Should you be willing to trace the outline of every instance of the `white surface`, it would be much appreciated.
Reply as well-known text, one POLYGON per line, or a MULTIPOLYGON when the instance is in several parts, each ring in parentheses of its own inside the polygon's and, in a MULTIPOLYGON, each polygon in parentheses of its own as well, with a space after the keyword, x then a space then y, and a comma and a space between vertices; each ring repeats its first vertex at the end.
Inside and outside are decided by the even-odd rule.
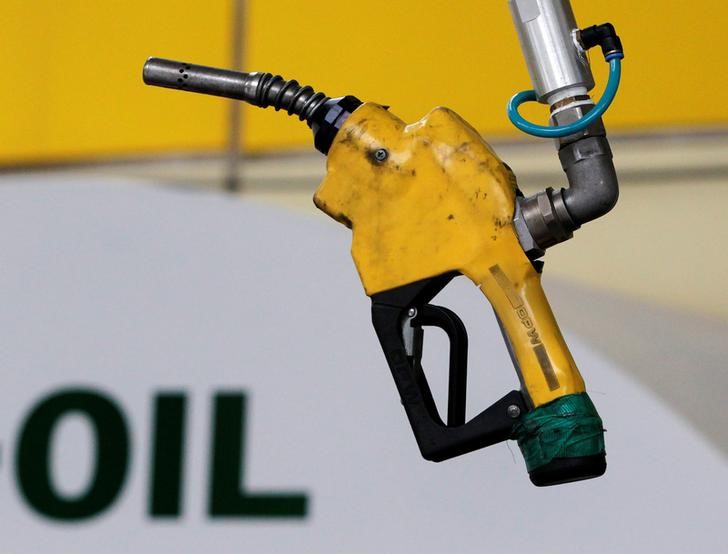
MULTIPOLYGON (((542 490, 530 485, 518 447, 501 445, 440 464, 425 463, 419 456, 369 320, 369 307, 349 257, 349 231, 324 217, 318 221, 243 199, 198 192, 153 189, 130 182, 51 178, 6 177, 0 180, 0 335, 3 387, 0 393, 0 516, 3 522, 0 552, 350 552, 715 552, 726 551, 724 498, 728 497, 728 469, 723 458, 662 403, 565 331, 607 428, 608 471, 605 478, 542 490), (104 389, 122 406, 131 423, 132 464, 120 499, 103 515, 86 523, 60 524, 43 519, 26 507, 15 486, 15 438, 28 409, 47 392, 78 384, 104 389), (310 514, 306 521, 212 521, 205 515, 211 394, 218 389, 249 391, 247 489, 252 490, 306 490, 310 495, 310 514), (146 517, 151 401, 156 391, 187 390, 192 407, 183 518, 155 522, 146 517)), ((517 384, 503 344, 484 300, 466 282, 458 282, 441 300, 461 314, 471 333, 469 413, 483 408, 517 384)), ((79 443, 57 448, 69 455, 56 463, 67 490, 77 490, 87 466, 86 432, 70 419, 62 435, 79 443)), ((427 357, 442 360, 445 355, 436 348, 427 357)))

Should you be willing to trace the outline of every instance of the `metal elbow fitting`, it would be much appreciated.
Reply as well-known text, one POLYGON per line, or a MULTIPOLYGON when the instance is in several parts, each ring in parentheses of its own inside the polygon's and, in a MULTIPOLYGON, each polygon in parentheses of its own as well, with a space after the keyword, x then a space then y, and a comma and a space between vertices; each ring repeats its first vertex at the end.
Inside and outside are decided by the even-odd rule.
MULTIPOLYGON (((522 246, 529 258, 536 259, 542 256, 547 248, 570 239, 581 225, 604 215, 614 207, 619 195, 617 174, 612 160, 612 154, 602 122, 601 119, 583 132, 559 139, 559 156, 569 187, 556 190, 550 188, 529 197, 519 198, 514 221, 522 246)), ((583 116, 591 107, 591 102, 580 105, 574 103, 551 116, 557 125, 583 116)))
POLYGON ((606 136, 594 136, 580 139, 559 149, 559 157, 569 183, 569 188, 561 190, 565 207, 574 222, 579 226, 600 217, 608 212, 616 205, 619 195, 617 175, 612 159, 612 153, 606 136))

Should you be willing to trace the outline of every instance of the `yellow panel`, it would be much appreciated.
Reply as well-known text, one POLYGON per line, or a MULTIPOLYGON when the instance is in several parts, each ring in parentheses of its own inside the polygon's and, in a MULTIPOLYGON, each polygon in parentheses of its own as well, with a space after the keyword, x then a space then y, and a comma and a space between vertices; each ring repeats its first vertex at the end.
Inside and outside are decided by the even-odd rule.
MULTIPOLYGON (((358 4, 329 0, 318 0, 312 9, 302 9, 298 0, 249 0, 248 69, 278 72, 307 83, 334 96, 352 93, 362 99, 388 104, 405 120, 411 120, 437 105, 445 105, 457 111, 487 136, 517 135, 505 116, 505 103, 512 93, 531 87, 505 0, 459 0, 453 3, 440 0, 375 0, 358 4)), ((715 37, 722 37, 724 23, 728 18, 728 4, 719 0, 704 0, 698 9, 688 10, 683 0, 664 0, 657 2, 571 0, 579 24, 585 26, 609 20, 615 24, 626 48, 622 89, 606 118, 610 130, 728 123, 728 104, 702 97, 706 90, 722 91, 728 88, 728 73, 715 37)), ((311 145, 306 127, 278 113, 247 110, 246 144, 254 149, 311 145)), ((596 48, 591 57, 599 93, 605 82, 607 66, 596 48)), ((545 122, 546 109, 525 107, 524 115, 545 122)))
MULTIPOLYGON (((153 152, 220 149, 226 141, 226 100, 143 87, 140 76, 142 62, 149 54, 229 67, 232 0, 125 0, 90 2, 83 0, 4 0, 1 40, 4 85, 0 88, 0 165, 153 152)), ((352 92, 363 99, 389 104, 407 121, 438 105, 448 105, 470 121, 487 136, 516 135, 506 118, 504 106, 510 94, 530 86, 505 0, 399 0, 372 0, 363 4, 321 0, 303 6, 298 0, 247 0, 245 48, 247 69, 277 72, 310 84, 334 96, 352 92)), ((623 88, 607 118, 611 130, 728 123, 728 104, 702 97, 705 90, 726 90, 728 78, 715 38, 723 35, 722 23, 728 19, 728 5, 718 0, 705 0, 691 13, 680 0, 654 2, 572 0, 578 21, 583 25, 609 20, 615 22, 626 47, 623 88)), ((305 126, 283 114, 247 108, 245 144, 253 150, 311 146, 310 135, 305 126)), ((596 80, 603 85, 607 66, 594 54, 596 80)), ((545 109, 526 107, 525 115, 544 121, 545 109)))
POLYGON ((223 0, 200 2, 189 0, 107 0, 92 3, 86 0, 42 1, 4 0, 2 14, 3 85, 0 89, 0 164, 8 164, 137 153, 153 150, 217 149, 224 144, 226 104, 201 97, 146 87, 141 82, 141 68, 145 58, 152 55, 203 60, 211 64, 225 65, 229 63, 230 2, 223 0))

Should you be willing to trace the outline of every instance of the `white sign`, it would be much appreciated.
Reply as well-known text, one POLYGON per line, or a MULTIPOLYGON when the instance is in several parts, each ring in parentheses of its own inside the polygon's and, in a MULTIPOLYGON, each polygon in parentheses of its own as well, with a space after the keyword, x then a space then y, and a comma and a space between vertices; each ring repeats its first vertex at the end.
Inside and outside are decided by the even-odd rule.
MULTIPOLYGON (((202 192, 155 188, 134 182, 54 177, 4 176, 0 181, 0 367, 3 375, 0 403, 1 553, 232 552, 461 552, 717 552, 727 549, 724 529, 728 476, 725 460, 665 405, 565 330, 567 338, 607 429, 608 472, 603 478, 541 490, 530 484, 518 447, 503 444, 436 465, 421 459, 370 322, 369 306, 349 256, 349 231, 324 216, 315 219, 237 197, 202 192)), ((469 412, 472 416, 516 386, 517 380, 488 304, 470 284, 459 279, 437 300, 462 315, 471 337, 469 412)), ((434 333, 426 339, 426 367, 440 399, 445 387, 446 340, 434 333)))

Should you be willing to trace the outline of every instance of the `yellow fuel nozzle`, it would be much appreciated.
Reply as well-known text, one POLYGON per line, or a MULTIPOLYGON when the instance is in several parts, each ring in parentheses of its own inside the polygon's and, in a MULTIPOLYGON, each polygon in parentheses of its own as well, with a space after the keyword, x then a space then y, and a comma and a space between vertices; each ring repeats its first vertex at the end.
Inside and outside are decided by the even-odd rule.
POLYGON ((153 58, 145 64, 144 79, 149 84, 240 99, 261 107, 271 106, 298 116, 313 128, 316 148, 327 155, 327 174, 313 201, 324 212, 353 230, 352 254, 367 295, 372 298, 372 319, 423 457, 437 462, 509 439, 518 440, 532 481, 538 485, 549 485, 600 476, 606 469, 602 424, 557 325, 540 283, 540 262, 531 262, 519 240, 516 218, 517 179, 471 126, 449 109, 437 107, 419 121, 407 125, 383 107, 348 96, 334 99, 268 73, 242 73, 153 58), (495 310, 523 388, 512 391, 470 421, 465 421, 467 333, 456 313, 429 302, 456 275, 465 275, 483 292, 495 310), (423 330, 427 325, 442 328, 450 339, 450 392, 446 422, 440 417, 421 367, 423 330))
MULTIPOLYGON (((602 423, 585 393, 584 382, 565 343, 540 284, 539 268, 525 255, 513 223, 517 192, 515 176, 471 126, 448 108, 436 108, 420 120, 408 125, 381 106, 367 103, 358 108, 341 127, 329 151, 326 176, 313 200, 321 210, 353 229, 352 254, 365 290, 373 301, 373 320, 424 457, 437 461, 509 438, 517 438, 524 452, 532 479, 539 486, 599 476, 606 470, 602 423), (453 321, 453 313, 433 315, 430 300, 454 275, 466 275, 488 298, 507 338, 523 388, 513 392, 467 424, 456 415, 459 425, 445 425, 438 415, 419 364, 415 345, 407 351, 407 334, 424 325, 436 325, 463 343, 464 328, 453 321), (431 314, 423 321, 423 309, 431 314)), ((451 356, 451 382, 463 403, 450 398, 450 410, 464 412, 464 371, 453 365, 451 356)))

